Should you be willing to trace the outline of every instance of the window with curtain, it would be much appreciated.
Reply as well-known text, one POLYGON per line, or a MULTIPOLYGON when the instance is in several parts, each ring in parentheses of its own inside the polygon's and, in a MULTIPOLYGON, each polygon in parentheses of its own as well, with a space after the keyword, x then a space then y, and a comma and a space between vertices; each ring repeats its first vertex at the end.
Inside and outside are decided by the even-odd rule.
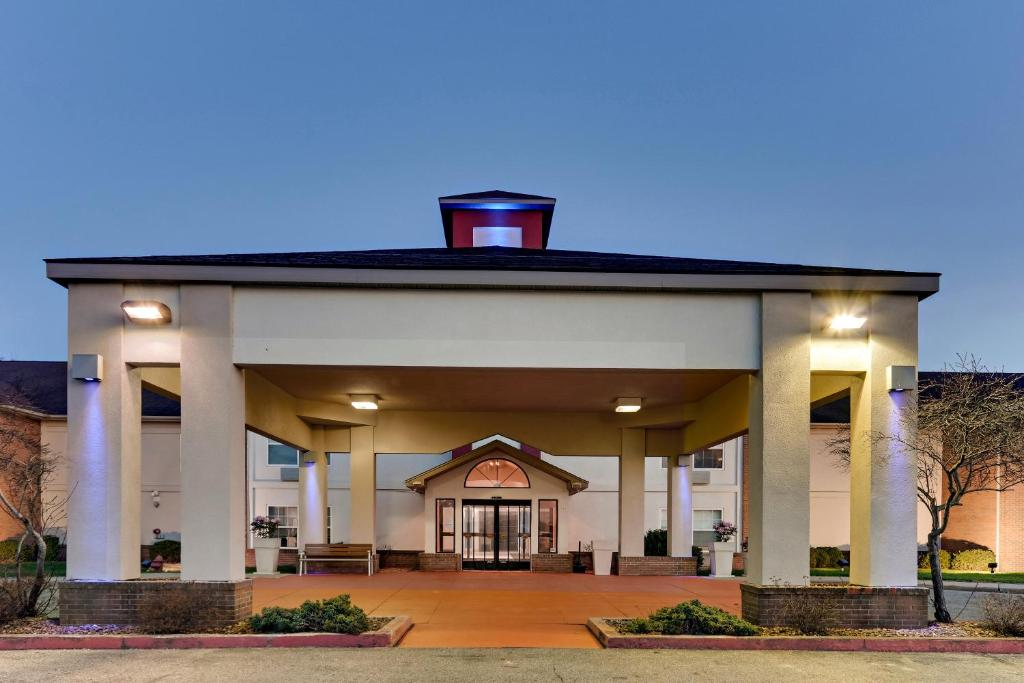
POLYGON ((717 537, 713 527, 716 522, 722 521, 724 512, 720 509, 693 509, 694 545, 703 546, 709 546, 715 542, 717 537))
POLYGON ((558 501, 554 499, 540 499, 538 503, 538 553, 557 553, 557 533, 558 501))
POLYGON ((707 449, 696 452, 693 456, 693 467, 696 469, 723 469, 723 449, 707 449))
POLYGON ((507 459, 488 459, 477 464, 468 474, 464 484, 468 488, 529 488, 529 481, 524 469, 507 459))

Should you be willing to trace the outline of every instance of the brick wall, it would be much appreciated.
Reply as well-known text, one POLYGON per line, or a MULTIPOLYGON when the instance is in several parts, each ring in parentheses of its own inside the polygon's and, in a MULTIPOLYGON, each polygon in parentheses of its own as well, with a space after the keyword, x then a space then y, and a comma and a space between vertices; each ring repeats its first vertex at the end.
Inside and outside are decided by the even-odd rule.
POLYGON ((421 553, 418 557, 418 566, 421 571, 461 571, 461 555, 454 553, 421 553))
POLYGON ((422 551, 414 550, 391 550, 385 553, 378 553, 378 563, 381 568, 394 568, 414 570, 418 568, 418 558, 422 551))
MULTIPOLYGON (((297 566, 298 562, 298 553, 297 549, 282 548, 279 553, 278 566, 297 566)), ((250 548, 246 548, 245 558, 245 563, 246 567, 255 567, 256 565, 254 549, 250 548)), ((365 572, 365 565, 363 569, 365 572)))
POLYGON ((203 593, 211 602, 208 611, 211 629, 224 628, 252 615, 252 580, 232 582, 191 582, 155 580, 134 580, 130 581, 65 581, 60 584, 59 597, 59 617, 62 625, 99 624, 116 624, 129 625, 138 623, 138 610, 143 601, 151 596, 180 589, 203 593))
POLYGON ((741 544, 749 539, 750 496, 749 473, 749 438, 746 434, 741 437, 742 447, 742 502, 741 506, 742 514, 742 520, 740 532, 740 539, 741 544))
POLYGON ((832 601, 836 608, 837 626, 851 628, 922 628, 928 625, 928 588, 869 588, 843 585, 806 587, 760 586, 741 584, 741 606, 743 618, 753 623, 764 626, 788 625, 788 613, 814 601, 832 601))
POLYGON ((612 564, 612 573, 624 576, 696 576, 696 558, 682 558, 659 556, 629 557, 620 557, 616 551, 613 555, 612 564))
POLYGON ((538 572, 545 572, 568 573, 572 573, 572 556, 569 554, 562 554, 546 553, 544 554, 535 554, 531 555, 531 571, 538 572))
POLYGON ((1024 571, 1024 485, 1021 485, 1000 494, 1000 542, 998 559, 999 563, 998 571, 1011 571, 1020 572, 1024 571))
MULTIPOLYGON (((40 437, 40 421, 22 415, 0 411, 0 429, 12 436, 16 434, 24 438, 30 447, 38 448, 40 437)), ((0 513, 0 540, 19 536, 24 532, 22 525, 5 513, 0 513)), ((37 500, 32 510, 25 511, 32 517, 37 528, 41 527, 41 509, 37 500)), ((15 439, 12 444, 18 457, 26 457, 30 454, 26 447, 22 445, 15 439)), ((0 485, 6 491, 10 492, 10 485, 5 475, 0 474, 0 485)))

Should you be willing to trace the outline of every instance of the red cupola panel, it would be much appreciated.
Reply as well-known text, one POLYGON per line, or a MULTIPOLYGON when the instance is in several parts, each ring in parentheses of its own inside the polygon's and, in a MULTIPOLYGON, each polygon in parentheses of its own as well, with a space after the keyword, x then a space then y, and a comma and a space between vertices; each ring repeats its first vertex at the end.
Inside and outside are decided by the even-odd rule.
POLYGON ((504 210, 464 209, 452 211, 452 246, 456 248, 501 245, 535 249, 543 249, 543 212, 539 210, 504 210), (489 231, 485 228, 517 228, 520 230, 500 231, 489 231))

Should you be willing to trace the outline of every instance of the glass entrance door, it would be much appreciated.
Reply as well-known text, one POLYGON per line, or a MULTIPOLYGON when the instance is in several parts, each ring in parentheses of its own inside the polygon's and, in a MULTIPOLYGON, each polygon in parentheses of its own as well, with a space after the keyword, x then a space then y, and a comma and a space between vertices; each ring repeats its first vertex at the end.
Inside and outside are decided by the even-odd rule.
POLYGON ((463 502, 463 569, 529 569, 531 548, 531 501, 483 500, 468 500, 463 502))

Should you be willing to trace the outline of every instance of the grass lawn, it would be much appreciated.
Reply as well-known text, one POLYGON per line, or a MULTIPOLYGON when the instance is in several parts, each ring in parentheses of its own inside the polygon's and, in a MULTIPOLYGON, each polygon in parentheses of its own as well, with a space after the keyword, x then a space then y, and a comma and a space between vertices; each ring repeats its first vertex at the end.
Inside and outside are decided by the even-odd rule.
MULTIPOLYGON (((45 562, 45 567, 47 572, 54 576, 62 577, 66 575, 66 562, 45 562)), ((16 565, 12 564, 0 564, 0 576, 13 575, 16 569, 16 565)), ((22 563, 22 572, 23 576, 32 574, 35 570, 35 563, 22 563)))
MULTIPOLYGON (((942 573, 946 581, 959 581, 989 583, 1005 583, 1024 584, 1024 573, 997 573, 946 570, 942 573)), ((844 571, 837 568, 826 568, 824 569, 812 569, 810 576, 847 576, 844 571)), ((918 574, 919 580, 927 581, 931 579, 930 571, 926 569, 919 569, 918 574)))

